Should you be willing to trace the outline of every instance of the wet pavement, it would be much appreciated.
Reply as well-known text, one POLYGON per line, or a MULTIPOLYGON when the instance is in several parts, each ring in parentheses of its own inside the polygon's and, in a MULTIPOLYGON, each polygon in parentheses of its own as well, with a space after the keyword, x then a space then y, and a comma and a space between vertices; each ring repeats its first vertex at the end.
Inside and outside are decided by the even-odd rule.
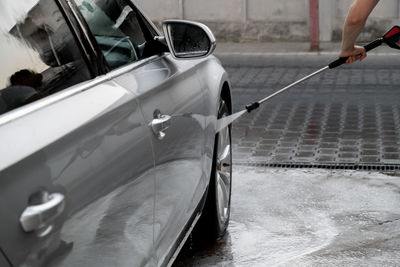
POLYGON ((400 266, 400 178, 376 173, 351 171, 305 170, 291 170, 255 167, 235 167, 231 216, 231 221, 227 235, 212 246, 196 251, 186 251, 174 266, 251 266, 255 267, 262 266, 400 266))
MULTIPOLYGON (((400 178, 392 171, 390 175, 374 172, 339 170, 352 166, 356 169, 400 170, 400 72, 398 56, 371 56, 364 62, 325 72, 269 102, 253 113, 243 117, 233 125, 233 153, 234 169, 231 222, 226 236, 214 245, 198 250, 191 250, 189 241, 174 266, 400 266, 400 178), (299 169, 295 167, 315 167, 307 169, 299 169), (270 168, 277 165, 284 168, 270 168)), ((245 105, 258 100, 315 71, 334 59, 333 55, 313 56, 307 55, 275 56, 255 55, 248 59, 227 57, 225 66, 231 77, 234 107, 235 111, 242 110, 245 105)))

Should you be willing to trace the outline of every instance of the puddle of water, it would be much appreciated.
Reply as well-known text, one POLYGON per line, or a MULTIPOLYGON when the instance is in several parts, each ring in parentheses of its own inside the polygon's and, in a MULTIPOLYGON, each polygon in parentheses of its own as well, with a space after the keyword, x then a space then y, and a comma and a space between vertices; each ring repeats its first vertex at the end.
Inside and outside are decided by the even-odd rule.
POLYGON ((292 170, 240 167, 235 167, 234 174, 231 221, 227 235, 206 251, 198 251, 177 266, 256 266, 339 266, 344 264, 348 266, 395 266, 400 256, 400 182, 398 178, 375 173, 347 171, 305 170, 292 170))

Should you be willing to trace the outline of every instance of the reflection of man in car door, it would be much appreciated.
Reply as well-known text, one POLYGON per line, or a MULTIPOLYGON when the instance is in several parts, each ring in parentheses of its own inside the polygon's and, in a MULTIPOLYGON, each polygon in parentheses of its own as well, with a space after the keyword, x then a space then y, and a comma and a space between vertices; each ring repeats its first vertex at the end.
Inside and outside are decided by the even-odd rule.
POLYGON ((37 100, 44 96, 40 91, 42 83, 42 75, 26 69, 23 69, 13 74, 10 79, 11 86, 6 88, 1 91, 2 97, 7 106, 8 111, 19 107, 37 100))
MULTIPOLYGON (((0 114, 7 112, 20 107, 83 81, 90 77, 80 53, 74 42, 67 25, 62 18, 57 6, 51 6, 49 0, 42 0, 30 10, 23 20, 17 20, 12 28, 1 29, 1 38, 9 44, 14 46, 14 51, 7 48, 8 53, 14 52, 15 56, 12 59, 16 61, 10 66, 6 66, 11 76, 8 81, 5 71, 3 80, 1 82, 3 89, 8 82, 10 86, 4 89, 0 90, 0 114), (44 9, 51 15, 51 17, 43 14, 44 9), (40 74, 30 70, 31 69, 40 72, 40 74)), ((7 52, 2 51, 5 55, 7 52)))

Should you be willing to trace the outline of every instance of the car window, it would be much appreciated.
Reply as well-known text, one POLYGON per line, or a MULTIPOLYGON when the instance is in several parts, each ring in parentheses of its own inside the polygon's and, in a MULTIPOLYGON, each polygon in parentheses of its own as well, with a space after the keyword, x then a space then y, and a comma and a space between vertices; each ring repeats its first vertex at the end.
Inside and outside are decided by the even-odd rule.
POLYGON ((95 38, 107 64, 110 69, 114 69, 150 56, 146 51, 147 47, 152 40, 147 40, 144 30, 147 30, 141 21, 137 10, 132 8, 126 1, 120 0, 75 0, 77 6, 88 26, 95 38))
POLYGON ((29 0, 25 1, 7 1, 0 10, 0 56, 1 60, 0 67, 0 115, 4 113, 50 95, 71 86, 91 78, 90 72, 86 64, 71 32, 59 8, 53 0, 29 0))

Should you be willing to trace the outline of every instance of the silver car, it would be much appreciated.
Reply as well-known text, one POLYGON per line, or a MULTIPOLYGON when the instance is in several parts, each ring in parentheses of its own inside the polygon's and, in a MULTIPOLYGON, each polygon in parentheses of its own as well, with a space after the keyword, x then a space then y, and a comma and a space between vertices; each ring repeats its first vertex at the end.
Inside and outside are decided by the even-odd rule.
POLYGON ((215 40, 210 30, 202 24, 187 21, 171 20, 163 22, 163 36, 131 0, 2 0, 0 4, 0 258, 0 266, 166 266, 171 264, 190 233, 195 231, 197 238, 214 239, 223 235, 229 222, 231 185, 231 137, 230 126, 216 134, 217 119, 229 115, 232 109, 228 76, 218 60, 210 55, 215 47, 215 40))

